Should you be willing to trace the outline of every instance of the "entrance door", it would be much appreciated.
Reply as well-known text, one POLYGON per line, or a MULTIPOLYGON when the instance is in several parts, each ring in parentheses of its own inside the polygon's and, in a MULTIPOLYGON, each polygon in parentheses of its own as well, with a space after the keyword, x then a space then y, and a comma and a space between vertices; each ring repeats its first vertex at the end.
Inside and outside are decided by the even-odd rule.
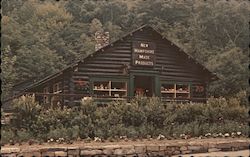
POLYGON ((154 78, 153 76, 141 76, 135 75, 134 80, 134 96, 144 96, 151 97, 155 95, 155 91, 154 78))

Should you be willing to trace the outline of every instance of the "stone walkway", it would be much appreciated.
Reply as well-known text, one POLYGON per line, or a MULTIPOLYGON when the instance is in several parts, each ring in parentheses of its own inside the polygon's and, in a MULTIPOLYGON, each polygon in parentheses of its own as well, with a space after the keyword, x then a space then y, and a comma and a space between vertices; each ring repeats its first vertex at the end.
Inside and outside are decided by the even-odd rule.
POLYGON ((1 155, 8 157, 20 156, 28 157, 35 156, 39 157, 43 156, 54 157, 63 157, 70 156, 74 157, 85 156, 134 156, 168 156, 185 154, 202 153, 224 151, 232 151, 244 150, 248 149, 250 143, 250 139, 244 138, 213 138, 211 139, 198 139, 176 140, 149 140, 135 141, 107 142, 95 142, 87 143, 79 141, 72 144, 53 144, 47 143, 40 145, 27 145, 25 144, 20 146, 16 145, 12 146, 3 146, 1 149, 1 155))

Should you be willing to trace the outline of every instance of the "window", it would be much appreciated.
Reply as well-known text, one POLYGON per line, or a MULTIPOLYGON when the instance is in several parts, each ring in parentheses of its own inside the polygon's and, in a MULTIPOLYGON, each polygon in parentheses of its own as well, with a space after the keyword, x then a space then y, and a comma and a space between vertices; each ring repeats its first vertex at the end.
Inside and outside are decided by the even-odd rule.
POLYGON ((192 86, 192 96, 195 98, 205 98, 206 97, 206 93, 205 86, 204 84, 195 84, 193 85, 192 86))
POLYGON ((62 90, 61 86, 61 82, 57 82, 59 83, 55 83, 53 86, 53 93, 56 94, 57 93, 61 93, 62 92, 61 88, 62 90))
POLYGON ((175 98, 176 92, 175 94, 176 90, 176 85, 174 84, 162 84, 161 89, 161 93, 163 97, 170 98, 175 98))
POLYGON ((189 98, 190 96, 190 86, 187 84, 176 84, 176 98, 189 98))
POLYGON ((161 93, 162 97, 171 98, 190 98, 190 85, 188 84, 182 84, 179 83, 175 84, 162 84, 161 89, 161 93))
POLYGON ((127 84, 126 82, 118 81, 95 81, 93 84, 93 88, 94 94, 98 96, 109 97, 116 97, 114 98, 126 97, 127 95, 127 84))
POLYGON ((125 82, 111 82, 111 96, 114 97, 123 97, 127 96, 127 86, 125 82))
POLYGON ((74 82, 75 88, 75 92, 78 94, 89 94, 90 93, 89 86, 89 82, 81 79, 76 80, 74 82))

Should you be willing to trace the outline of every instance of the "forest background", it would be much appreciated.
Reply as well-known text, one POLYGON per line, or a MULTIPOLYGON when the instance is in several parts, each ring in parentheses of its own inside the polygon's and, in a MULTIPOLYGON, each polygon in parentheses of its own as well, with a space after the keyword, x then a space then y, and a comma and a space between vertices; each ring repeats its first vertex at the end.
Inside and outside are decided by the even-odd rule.
POLYGON ((148 24, 152 26, 166 37, 188 53, 211 71, 217 74, 220 79, 212 83, 209 88, 209 94, 217 97, 220 96, 230 97, 238 94, 242 94, 246 93, 248 82, 248 68, 249 20, 250 6, 249 1, 245 0, 138 0, 134 1, 130 0, 76 0, 72 1, 36 0, 2 0, 1 40, 2 68, 2 82, 3 98, 7 97, 11 91, 14 84, 27 80, 38 80, 62 69, 69 64, 85 57, 94 52, 95 46, 94 33, 101 30, 110 32, 111 41, 115 40, 129 32, 139 27, 144 24, 148 24))

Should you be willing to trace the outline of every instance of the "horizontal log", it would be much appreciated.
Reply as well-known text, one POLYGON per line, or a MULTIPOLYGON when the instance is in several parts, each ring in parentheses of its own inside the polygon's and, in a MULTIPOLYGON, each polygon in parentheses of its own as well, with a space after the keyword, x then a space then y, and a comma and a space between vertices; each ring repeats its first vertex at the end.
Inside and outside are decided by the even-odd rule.
POLYGON ((109 61, 105 60, 101 60, 103 61, 97 60, 93 60, 93 61, 86 63, 89 64, 93 64, 91 63, 96 64, 111 64, 118 65, 127 64, 131 63, 130 59, 129 61, 117 61, 107 60, 109 61))
POLYGON ((81 76, 79 76, 75 74, 72 76, 73 80, 78 79, 84 80, 85 81, 89 80, 89 77, 85 75, 81 76))
POLYGON ((156 52, 156 57, 162 58, 161 57, 167 58, 166 59, 170 57, 172 58, 176 58, 179 59, 177 58, 181 59, 179 58, 185 59, 185 56, 182 56, 177 53, 173 51, 168 49, 160 50, 157 49, 156 52))
POLYGON ((175 77, 191 78, 201 79, 203 79, 201 78, 205 76, 194 75, 196 74, 185 73, 181 73, 171 72, 167 72, 165 73, 161 73, 162 76, 172 77, 170 76, 175 77))
MULTIPOLYGON (((171 65, 178 67, 178 66, 182 68, 184 67, 193 68, 194 67, 199 68, 199 67, 189 64, 185 64, 185 63, 172 60, 173 61, 169 60, 157 60, 156 62, 156 66, 157 65, 172 66, 171 65)), ((188 69, 191 70, 193 69, 188 69)))
POLYGON ((193 72, 197 73, 198 72, 202 72, 201 69, 197 69, 197 67, 188 66, 174 65, 169 64, 167 65, 161 64, 160 66, 159 64, 154 67, 157 71, 158 70, 162 71, 162 66, 163 68, 163 70, 168 71, 176 71, 174 70, 178 71, 182 71, 191 72, 191 73, 193 72), (190 70, 191 69, 193 70, 190 70))
MULTIPOLYGON (((112 60, 114 58, 110 58, 108 59, 102 60, 98 59, 91 61, 87 62, 86 65, 91 64, 97 64, 101 65, 108 64, 115 65, 130 64, 131 62, 131 60, 127 59, 122 59, 126 61, 112 60)), ((189 67, 193 69, 193 67, 197 67, 190 64, 187 64, 179 63, 174 60, 164 60, 158 59, 160 60, 156 60, 156 65, 154 66, 174 66, 179 67, 181 68, 186 67, 190 68, 189 67)))
POLYGON ((187 77, 173 76, 160 76, 160 79, 163 80, 175 80, 175 82, 196 82, 205 81, 205 79, 198 78, 192 77, 187 77))
POLYGON ((201 73, 201 71, 195 69, 191 71, 186 70, 188 69, 180 68, 176 69, 178 68, 163 68, 165 69, 160 72, 165 73, 177 73, 188 74, 197 75, 201 75, 204 73, 201 73))
POLYGON ((111 76, 115 76, 119 77, 120 76, 124 76, 124 73, 123 75, 120 71, 120 73, 114 72, 108 72, 108 73, 104 71, 105 72, 79 72, 76 74, 73 75, 78 76, 94 76, 101 75, 97 77, 111 76))
POLYGON ((83 67, 79 67, 79 69, 85 68, 88 67, 94 67, 109 68, 113 68, 122 67, 120 66, 125 65, 120 63, 114 64, 107 64, 93 63, 89 63, 87 64, 83 67))
POLYGON ((119 54, 130 54, 131 52, 131 47, 127 47, 126 49, 124 48, 125 49, 119 48, 116 49, 112 52, 119 54))
POLYGON ((103 72, 110 73, 108 72, 115 73, 113 72, 120 73, 122 72, 120 68, 115 69, 107 68, 103 69, 105 68, 100 69, 96 68, 89 68, 85 67, 87 68, 82 68, 78 71, 73 73, 75 74, 73 75, 77 75, 78 73, 93 72, 93 73, 98 72, 103 72))
POLYGON ((111 70, 109 71, 118 70, 122 70, 122 65, 118 65, 112 66, 103 65, 103 67, 100 65, 90 65, 92 66, 88 66, 79 68, 77 72, 74 72, 74 73, 87 71, 91 70, 89 71, 98 70, 96 71, 103 70, 111 70))
POLYGON ((131 58, 127 58, 113 57, 112 58, 103 56, 97 56, 95 59, 95 60, 100 62, 101 63, 103 61, 126 61, 130 62, 131 60, 131 58))
POLYGON ((104 53, 98 56, 99 57, 109 57, 112 58, 110 57, 114 58, 112 57, 126 58, 130 58, 131 57, 131 53, 125 53, 127 54, 112 52, 114 53, 104 53))

